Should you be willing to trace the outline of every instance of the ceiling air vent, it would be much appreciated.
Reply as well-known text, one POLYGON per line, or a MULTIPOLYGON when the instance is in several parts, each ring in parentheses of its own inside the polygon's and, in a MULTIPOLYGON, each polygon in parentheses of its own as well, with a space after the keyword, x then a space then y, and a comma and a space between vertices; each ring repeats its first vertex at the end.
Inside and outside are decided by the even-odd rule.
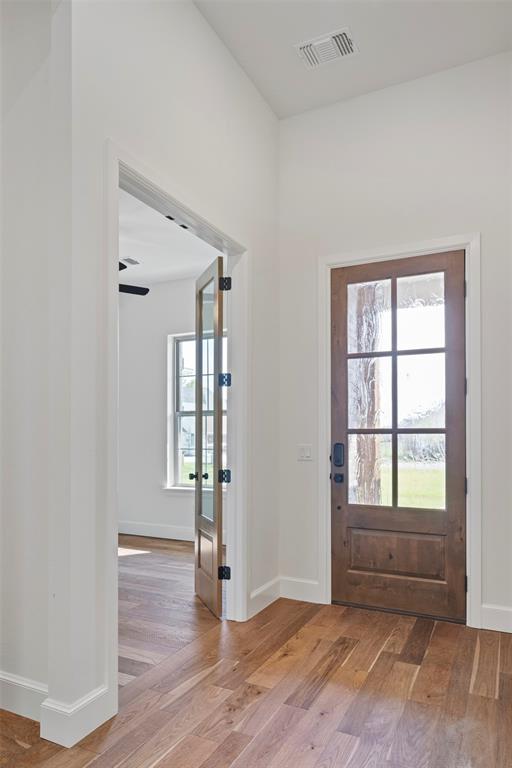
POLYGON ((298 54, 308 68, 314 68, 320 65, 336 59, 353 55, 357 52, 357 48, 353 40, 349 29, 346 28, 335 32, 328 33, 312 40, 306 41, 295 46, 298 54))

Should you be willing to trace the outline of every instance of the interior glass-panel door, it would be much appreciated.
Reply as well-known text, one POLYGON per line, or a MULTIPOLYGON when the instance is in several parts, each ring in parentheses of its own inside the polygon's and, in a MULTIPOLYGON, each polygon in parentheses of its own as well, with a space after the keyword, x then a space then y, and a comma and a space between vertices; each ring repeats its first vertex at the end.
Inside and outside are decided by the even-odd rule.
POLYGON ((465 614, 465 422, 464 303, 464 252, 456 252, 343 268, 332 272, 332 434, 334 456, 345 460, 332 463, 332 503, 333 600, 462 620, 465 614))
POLYGON ((195 472, 192 476, 196 483, 195 518, 195 592, 214 614, 220 617, 222 613, 222 592, 218 569, 222 562, 222 486, 220 474, 222 464, 223 426, 223 407, 219 376, 222 370, 223 332, 223 313, 222 292, 219 288, 219 281, 222 276, 222 258, 219 257, 198 279, 196 285, 196 448, 195 452, 196 460, 195 472))

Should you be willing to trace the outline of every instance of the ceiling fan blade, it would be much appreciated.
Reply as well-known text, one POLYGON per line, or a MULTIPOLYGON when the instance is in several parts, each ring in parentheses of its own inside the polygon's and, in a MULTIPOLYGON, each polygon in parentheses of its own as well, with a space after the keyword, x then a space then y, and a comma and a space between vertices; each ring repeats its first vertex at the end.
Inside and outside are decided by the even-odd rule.
POLYGON ((143 296, 148 294, 150 289, 143 287, 124 284, 119 284, 119 292, 132 294, 139 295, 143 295, 143 296))

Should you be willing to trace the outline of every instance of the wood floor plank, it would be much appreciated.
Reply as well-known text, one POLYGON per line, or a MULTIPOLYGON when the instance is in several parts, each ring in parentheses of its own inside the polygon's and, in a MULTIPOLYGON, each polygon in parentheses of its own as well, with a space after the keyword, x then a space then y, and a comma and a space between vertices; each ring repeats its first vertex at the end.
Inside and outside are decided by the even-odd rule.
POLYGON ((53 756, 43 763, 42 768, 85 768, 90 765, 96 756, 95 754, 79 747, 75 747, 68 750, 64 750, 53 756))
POLYGON ((434 621, 422 618, 417 618, 400 655, 400 660, 404 662, 418 665, 422 663, 426 651, 429 644, 432 633, 434 629, 434 621))
POLYGON ((508 633, 500 633, 500 672, 508 675, 512 675, 512 634, 508 633))
POLYGON ((336 732, 332 736, 316 762, 313 768, 346 768, 359 743, 359 739, 344 733, 336 732))
POLYGON ((510 768, 512 765, 512 675, 501 673, 500 678, 499 700, 497 706, 497 731, 496 735, 497 741, 497 768, 510 768))
POLYGON ((383 650, 390 653, 399 654, 402 652, 411 632, 416 620, 414 617, 408 616, 400 616, 385 644, 383 650))
POLYGON ((152 652, 143 648, 144 649, 138 649, 131 646, 131 645, 120 642, 119 645, 119 656, 128 659, 141 662, 153 666, 161 662, 169 655, 167 652, 161 653, 152 652))
POLYGON ((251 709, 257 705, 258 701, 268 693, 268 689, 248 683, 244 683, 233 692, 214 713, 204 720, 195 728, 195 734, 219 743, 223 742, 240 722, 247 716, 251 709))
POLYGON ((156 768, 196 768, 204 763, 205 760, 213 753, 217 746, 215 743, 192 734, 186 736, 160 760, 152 765, 156 768))
POLYGON ((288 623, 281 627, 276 627, 272 633, 267 637, 250 653, 239 663, 234 666, 232 672, 218 683, 222 686, 234 690, 266 661, 296 633, 318 610, 318 606, 298 603, 297 611, 293 618, 288 623))
POLYGON ((388 755, 389 763, 395 768, 428 768, 431 764, 431 755, 434 745, 434 735, 440 715, 440 708, 410 700, 405 703, 404 710, 396 729, 388 755))
POLYGON ((343 637, 333 643, 325 655, 308 674, 286 701, 287 704, 308 709, 325 686, 329 678, 339 666, 343 664, 357 645, 358 641, 351 638, 343 637))
POLYGON ((197 768, 229 768, 240 754, 241 754, 251 741, 251 737, 233 730, 221 744, 217 745, 215 751, 202 763, 197 768))
POLYGON ((270 764, 270 768, 313 768, 336 729, 336 713, 329 713, 309 711, 293 729, 278 751, 270 764))
POLYGON ((341 618, 347 609, 345 606, 333 605, 324 605, 307 624, 328 628, 333 628, 340 626, 341 618))
MULTIPOLYGON (((308 623, 302 628, 280 648, 252 674, 248 678, 248 682, 268 688, 272 688, 276 686, 300 660, 304 658, 315 648, 319 645, 319 639, 316 627, 308 623)), ((326 649, 330 647, 328 642, 323 644, 326 649)))
POLYGON ((248 714, 235 729, 247 735, 256 736, 265 726, 285 702, 288 697, 307 676, 312 668, 324 657, 326 652, 331 645, 330 641, 321 640, 316 643, 307 656, 296 661, 295 665, 289 670, 285 676, 275 687, 271 689, 262 702, 252 709, 248 714))
POLYGON ((390 746, 398 723, 402 715, 406 703, 418 672, 418 666, 399 661, 395 661, 383 681, 381 690, 386 694, 376 698, 360 733, 361 738, 383 745, 390 746))
POLYGON ((311 705, 310 709, 314 711, 332 711, 335 707, 340 714, 340 720, 345 714, 368 677, 368 673, 357 670, 347 670, 342 666, 337 669, 327 681, 325 685, 311 705))
POLYGON ((239 756, 232 764, 232 768, 264 768, 268 768, 277 753, 296 725, 306 714, 304 710, 286 705, 282 705, 264 727, 252 740, 239 756))
POLYGON ((441 706, 447 693, 453 663, 457 650, 463 627, 445 622, 437 622, 433 632, 410 697, 417 702, 441 706))
POLYGON ((139 696, 122 708, 117 716, 108 721, 82 740, 78 746, 88 751, 99 754, 103 753, 121 739, 124 738, 147 718, 149 713, 159 708, 161 695, 149 689, 139 693, 139 696))
POLYGON ((456 768, 486 768, 497 766, 497 701, 490 697, 470 694, 467 709, 467 716, 464 722, 463 735, 456 768))
POLYGON ((470 693, 495 699, 498 698, 500 659, 500 633, 491 631, 482 631, 478 633, 475 652, 470 688, 470 693))
POLYGON ((467 710, 470 683, 478 631, 465 627, 461 635, 458 649, 453 663, 452 670, 445 699, 440 711, 440 716, 433 737, 434 743, 430 768, 454 768, 457 763, 467 710))
POLYGON ((101 755, 93 765, 93 768, 115 768, 121 764, 125 768, 148 768, 167 755, 184 736, 192 732, 199 722, 214 711, 229 696, 230 691, 213 686, 207 686, 190 692, 169 706, 150 714, 139 727, 130 733, 126 740, 121 740, 101 755))
POLYGON ((32 768, 42 765, 51 758, 59 754, 63 750, 58 745, 42 739, 39 739, 36 743, 14 756, 12 756, 3 764, 2 768, 32 768))
POLYGON ((347 670, 351 670, 355 672, 367 672, 372 668, 388 640, 393 629, 396 624, 396 617, 392 616, 388 614, 384 614, 384 621, 376 623, 374 628, 364 637, 359 640, 354 650, 347 659, 344 665, 347 670))
POLYGON ((154 666, 154 664, 135 660, 120 655, 118 668, 121 673, 133 676, 133 677, 138 676, 154 666))
POLYGON ((368 717, 381 695, 381 690, 395 662, 399 659, 396 655, 382 652, 344 716, 338 728, 339 731, 355 736, 360 736, 368 717))

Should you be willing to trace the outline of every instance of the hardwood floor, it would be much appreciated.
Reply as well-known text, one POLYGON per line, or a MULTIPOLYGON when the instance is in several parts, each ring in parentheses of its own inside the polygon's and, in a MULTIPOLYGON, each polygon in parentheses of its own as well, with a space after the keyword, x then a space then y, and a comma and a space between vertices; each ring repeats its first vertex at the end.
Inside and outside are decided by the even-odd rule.
POLYGON ((192 543, 121 535, 119 541, 119 682, 122 687, 161 662, 170 655, 215 627, 219 622, 194 595, 194 555, 192 543))
POLYGON ((122 537, 121 546, 147 552, 120 557, 120 713, 69 751, 39 739, 37 724, 5 713, 0 715, 0 767, 92 768, 512 768, 512 635, 472 629, 459 625, 336 606, 322 606, 280 599, 244 625, 214 620, 192 594, 192 550, 185 544, 122 537))

